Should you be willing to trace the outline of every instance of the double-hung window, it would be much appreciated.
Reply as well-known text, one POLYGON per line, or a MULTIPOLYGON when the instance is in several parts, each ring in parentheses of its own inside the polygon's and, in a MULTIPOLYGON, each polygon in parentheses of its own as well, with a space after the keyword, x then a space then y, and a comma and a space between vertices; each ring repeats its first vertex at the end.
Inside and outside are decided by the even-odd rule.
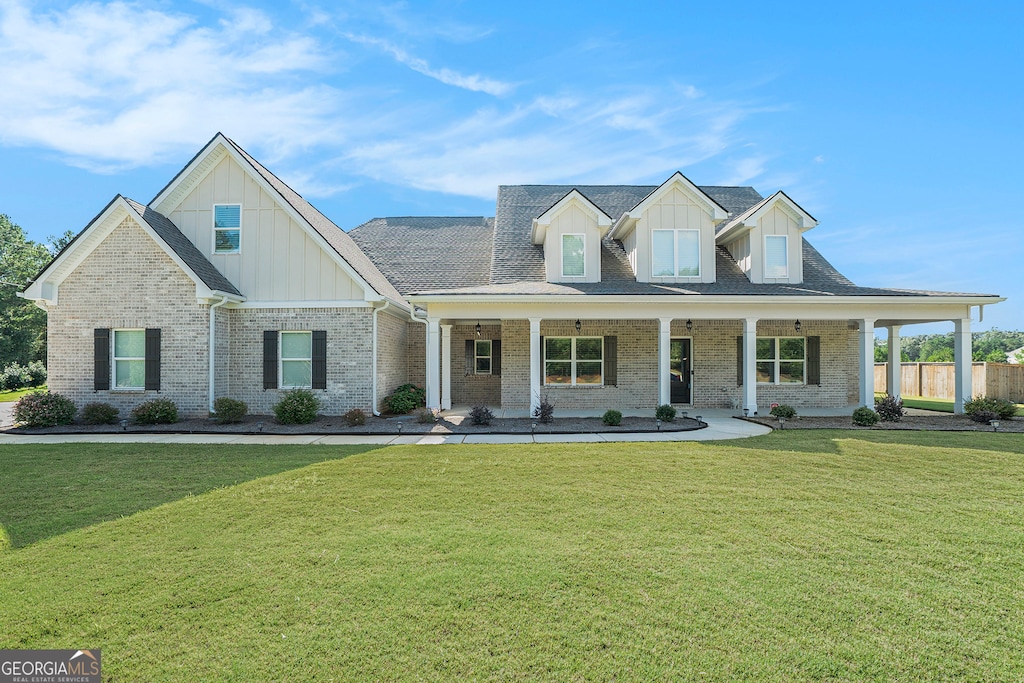
POLYGON ((777 338, 757 338, 756 366, 757 382, 761 384, 804 384, 806 376, 806 340, 802 337, 781 337, 777 338))
POLYGON ((765 270, 764 277, 771 279, 780 279, 789 277, 788 268, 788 238, 784 235, 769 235, 765 237, 765 270))
POLYGON ((283 330, 280 334, 280 387, 284 389, 301 388, 312 388, 312 367, 313 363, 312 342, 312 332, 306 331, 295 332, 283 330))
POLYGON ((603 337, 546 337, 544 341, 545 385, 602 385, 604 372, 603 337))
POLYGON ((141 390, 145 388, 146 378, 146 338, 144 329, 132 329, 128 330, 113 330, 113 338, 114 389, 134 389, 141 390))
POLYGON ((585 234, 579 233, 562 234, 562 277, 581 277, 585 276, 585 234))
POLYGON ((700 277, 700 232, 696 230, 652 230, 652 277, 700 277))
POLYGON ((491 340, 475 340, 474 349, 474 360, 475 374, 482 374, 487 375, 492 374, 492 344, 491 340))
POLYGON ((218 204, 213 206, 214 220, 214 252, 218 254, 232 254, 240 252, 240 228, 241 206, 237 204, 218 204))

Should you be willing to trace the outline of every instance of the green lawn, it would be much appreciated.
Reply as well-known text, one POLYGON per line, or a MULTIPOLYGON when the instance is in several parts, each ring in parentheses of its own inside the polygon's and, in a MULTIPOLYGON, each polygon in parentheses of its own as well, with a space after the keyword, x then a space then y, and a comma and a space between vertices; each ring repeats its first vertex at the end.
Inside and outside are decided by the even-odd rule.
POLYGON ((0 391, 0 402, 15 402, 25 395, 37 391, 45 391, 47 386, 44 386, 27 388, 11 391, 0 391))
MULTIPOLYGON (((916 408, 941 412, 952 413, 954 409, 954 401, 951 399, 945 399, 922 397, 904 396, 902 397, 904 408, 916 408)), ((1024 405, 1018 404, 1016 416, 1024 416, 1024 405)), ((876 397, 883 397, 884 399, 885 394, 876 394, 876 397)))
POLYGON ((862 680, 1019 680, 1024 678, 1024 514, 1024 438, 1012 434, 821 431, 792 430, 730 443, 675 444, 396 447, 356 452, 328 448, 124 446, 0 447, 0 519, 16 546, 0 554, 0 648, 101 647, 108 680, 862 680), (124 507, 99 502, 123 487, 132 481, 124 507), (79 517, 76 499, 106 509, 79 517), (66 504, 67 486, 91 489, 66 504))

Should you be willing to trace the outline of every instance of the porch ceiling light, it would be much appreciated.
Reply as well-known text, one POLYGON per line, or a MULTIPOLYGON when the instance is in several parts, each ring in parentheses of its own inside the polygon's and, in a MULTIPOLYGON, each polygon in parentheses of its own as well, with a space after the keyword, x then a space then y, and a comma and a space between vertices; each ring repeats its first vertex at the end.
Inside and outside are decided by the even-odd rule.
POLYGON ((577 333, 581 332, 581 323, 580 319, 577 319, 575 323, 575 328, 577 333))
POLYGON ((802 328, 802 324, 798 318, 795 322, 795 331, 800 332, 802 328))
POLYGON ((691 331, 693 327, 692 319, 688 319, 686 322, 686 327, 687 331, 691 331))

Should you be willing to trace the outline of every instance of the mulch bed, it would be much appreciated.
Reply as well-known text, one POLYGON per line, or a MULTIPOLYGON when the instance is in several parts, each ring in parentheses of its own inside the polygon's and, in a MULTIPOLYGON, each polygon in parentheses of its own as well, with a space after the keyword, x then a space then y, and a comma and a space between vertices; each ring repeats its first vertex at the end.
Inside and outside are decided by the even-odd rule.
MULTIPOLYGON (((961 431, 979 431, 990 432, 994 431, 992 425, 974 422, 967 415, 941 414, 904 416, 900 422, 880 422, 870 428, 853 425, 851 416, 817 417, 809 417, 797 416, 786 421, 784 429, 846 429, 871 430, 961 431)), ((1007 432, 1024 433, 1024 418, 1018 417, 1008 420, 1001 420, 998 431, 1007 432)), ((776 429, 780 428, 779 421, 773 417, 749 417, 744 419, 776 429)))
MULTIPOLYGON (((323 435, 338 434, 396 435, 402 434, 531 434, 616 433, 654 432, 659 430, 654 418, 624 417, 620 425, 613 427, 604 424, 601 418, 556 418, 550 424, 524 418, 493 419, 489 426, 474 426, 467 417, 455 416, 428 423, 418 422, 415 416, 382 417, 368 416, 365 425, 351 427, 340 416, 321 416, 314 423, 303 425, 280 425, 273 416, 249 415, 236 424, 221 424, 206 418, 190 419, 167 425, 92 425, 76 424, 43 428, 13 428, 6 432, 12 434, 194 433, 323 435)), ((660 432, 688 431, 707 427, 691 418, 679 418, 672 422, 662 422, 660 432)))

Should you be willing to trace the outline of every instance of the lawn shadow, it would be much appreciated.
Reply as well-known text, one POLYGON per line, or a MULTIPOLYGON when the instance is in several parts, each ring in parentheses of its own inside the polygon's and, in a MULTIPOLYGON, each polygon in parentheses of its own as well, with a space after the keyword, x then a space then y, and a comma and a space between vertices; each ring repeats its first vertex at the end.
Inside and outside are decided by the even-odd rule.
POLYGON ((7 547, 18 548, 70 531, 132 514, 186 497, 325 461, 339 459, 381 448, 375 445, 336 446, 188 445, 156 444, 48 444, 36 445, 0 446, 0 535, 6 535, 7 543, 0 537, 0 553, 7 547))
POLYGON ((959 432, 948 431, 849 429, 794 429, 790 430, 777 430, 763 436, 717 442, 706 442, 712 446, 726 446, 740 448, 775 451, 814 452, 840 454, 839 441, 852 439, 881 445, 898 444, 1024 454, 1024 438, 1018 433, 999 433, 972 431, 959 432))

